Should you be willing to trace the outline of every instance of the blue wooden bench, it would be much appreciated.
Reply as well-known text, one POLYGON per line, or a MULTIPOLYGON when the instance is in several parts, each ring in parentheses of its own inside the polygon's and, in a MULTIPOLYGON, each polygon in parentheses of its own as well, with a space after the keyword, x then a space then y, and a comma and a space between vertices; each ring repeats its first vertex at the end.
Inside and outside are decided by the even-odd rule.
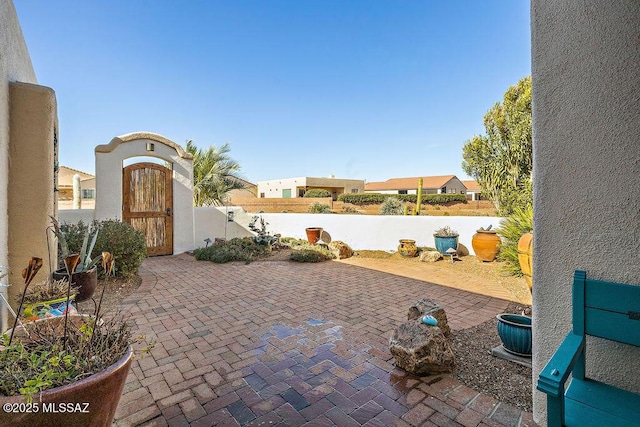
MULTIPOLYGON (((547 394, 548 426, 640 426, 640 395, 585 377, 586 334, 640 347, 640 286, 587 279, 585 271, 576 271, 574 276, 573 291, 573 329, 567 336, 539 375, 537 389, 547 394), (571 373, 573 378, 565 392, 565 383, 571 373)), ((640 374, 637 374, 636 382, 640 381, 640 374)))

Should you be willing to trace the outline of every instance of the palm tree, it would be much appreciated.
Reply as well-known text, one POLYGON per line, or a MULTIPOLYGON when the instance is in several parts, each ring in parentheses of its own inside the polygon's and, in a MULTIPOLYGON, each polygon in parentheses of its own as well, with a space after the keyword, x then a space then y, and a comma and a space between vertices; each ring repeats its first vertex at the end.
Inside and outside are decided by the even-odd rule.
POLYGON ((194 191, 194 206, 219 206, 224 204, 227 199, 227 193, 236 189, 245 189, 246 187, 244 182, 238 178, 240 167, 239 163, 229 157, 228 155, 230 148, 228 143, 216 148, 215 144, 204 150, 197 147, 191 139, 186 142, 186 151, 193 155, 194 191))

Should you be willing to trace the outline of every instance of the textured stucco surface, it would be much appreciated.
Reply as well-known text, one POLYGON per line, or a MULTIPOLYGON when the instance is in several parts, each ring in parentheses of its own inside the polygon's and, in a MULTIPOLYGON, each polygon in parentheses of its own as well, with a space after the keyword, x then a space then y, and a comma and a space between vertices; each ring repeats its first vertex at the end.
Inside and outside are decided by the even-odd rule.
MULTIPOLYGON (((31 61, 14 6, 12 0, 0 0, 0 265, 6 266, 8 262, 8 222, 7 218, 8 206, 8 179, 9 159, 8 155, 9 145, 9 127, 10 103, 9 82, 19 81, 31 83, 37 82, 31 61)), ((0 324, 4 324, 5 313, 3 310, 0 314, 0 324)))
POLYGON ((193 182, 193 162, 190 155, 185 156, 184 150, 175 143, 159 135, 147 132, 130 134, 114 138, 110 144, 97 146, 95 150, 96 160, 96 193, 95 216, 96 220, 113 219, 122 219, 122 177, 123 161, 130 158, 140 156, 151 156, 170 162, 173 166, 173 204, 174 220, 173 229, 174 255, 193 249, 194 245, 193 182), (155 152, 146 152, 146 142, 155 143, 155 152))
POLYGON ((10 83, 10 125, 8 223, 10 280, 11 286, 9 294, 13 301, 22 290, 23 279, 20 274, 31 256, 41 257, 44 262, 37 281, 41 281, 56 267, 57 253, 52 238, 50 250, 47 246, 46 230, 51 223, 50 216, 56 216, 54 188, 54 133, 57 126, 57 105, 54 91, 47 87, 26 83, 10 83), (50 252, 53 258, 47 257, 50 252))
MULTIPOLYGON (((605 2, 595 0, 579 1, 532 0, 532 44, 534 171, 534 348, 533 365, 534 387, 538 375, 571 326, 571 290, 573 270, 584 269, 590 277, 640 285, 640 194, 637 187, 640 174, 640 13, 640 2, 633 0, 605 2)), ((640 349, 591 339, 588 343, 587 375, 640 393, 640 349)), ((543 422, 546 412, 544 395, 537 391, 534 396, 534 414, 536 421, 543 422)))

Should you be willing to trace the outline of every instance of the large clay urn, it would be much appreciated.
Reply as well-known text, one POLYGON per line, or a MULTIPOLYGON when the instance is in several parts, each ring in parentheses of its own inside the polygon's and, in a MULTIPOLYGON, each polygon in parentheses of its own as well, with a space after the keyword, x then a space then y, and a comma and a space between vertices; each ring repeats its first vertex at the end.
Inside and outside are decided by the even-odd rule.
POLYGON ((311 227, 305 229, 307 237, 308 242, 311 244, 316 244, 320 238, 323 229, 320 227, 311 227))
POLYGON ((532 290, 533 247, 533 233, 526 233, 519 239, 517 248, 518 250, 518 258, 521 269, 530 290, 532 290))
POLYGON ((483 230, 481 229, 476 232, 472 238, 472 246, 477 258, 484 262, 490 262, 494 261, 498 253, 501 241, 495 230, 483 230))

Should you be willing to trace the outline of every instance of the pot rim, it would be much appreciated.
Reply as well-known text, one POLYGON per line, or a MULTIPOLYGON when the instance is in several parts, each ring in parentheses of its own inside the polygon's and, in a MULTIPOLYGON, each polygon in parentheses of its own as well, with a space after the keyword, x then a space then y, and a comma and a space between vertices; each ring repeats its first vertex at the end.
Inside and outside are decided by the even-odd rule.
MULTIPOLYGON (((94 265, 91 269, 72 273, 72 275, 84 273, 91 274, 95 269, 97 272, 97 265, 94 265)), ((53 273, 58 274, 63 274, 66 276, 68 276, 68 274, 65 268, 64 267, 54 271, 53 273)))
POLYGON ((324 228, 320 227, 309 227, 305 228, 305 230, 321 230, 324 228))
POLYGON ((434 233, 433 235, 434 237, 443 238, 454 238, 459 237, 459 234, 453 235, 444 236, 440 236, 434 233))
POLYGON ((399 242, 401 243, 405 242, 406 243, 412 242, 410 243, 414 243, 417 241, 410 239, 400 239, 399 242))
POLYGON ((529 316, 511 313, 501 313, 495 316, 497 317, 498 321, 504 323, 514 326, 530 329, 532 328, 533 319, 529 316), (532 323, 528 324, 517 323, 503 318, 503 316, 511 316, 517 318, 530 319, 528 320, 532 323))
POLYGON ((495 230, 483 230, 479 229, 475 231, 478 233, 493 234, 497 234, 497 231, 495 230))

